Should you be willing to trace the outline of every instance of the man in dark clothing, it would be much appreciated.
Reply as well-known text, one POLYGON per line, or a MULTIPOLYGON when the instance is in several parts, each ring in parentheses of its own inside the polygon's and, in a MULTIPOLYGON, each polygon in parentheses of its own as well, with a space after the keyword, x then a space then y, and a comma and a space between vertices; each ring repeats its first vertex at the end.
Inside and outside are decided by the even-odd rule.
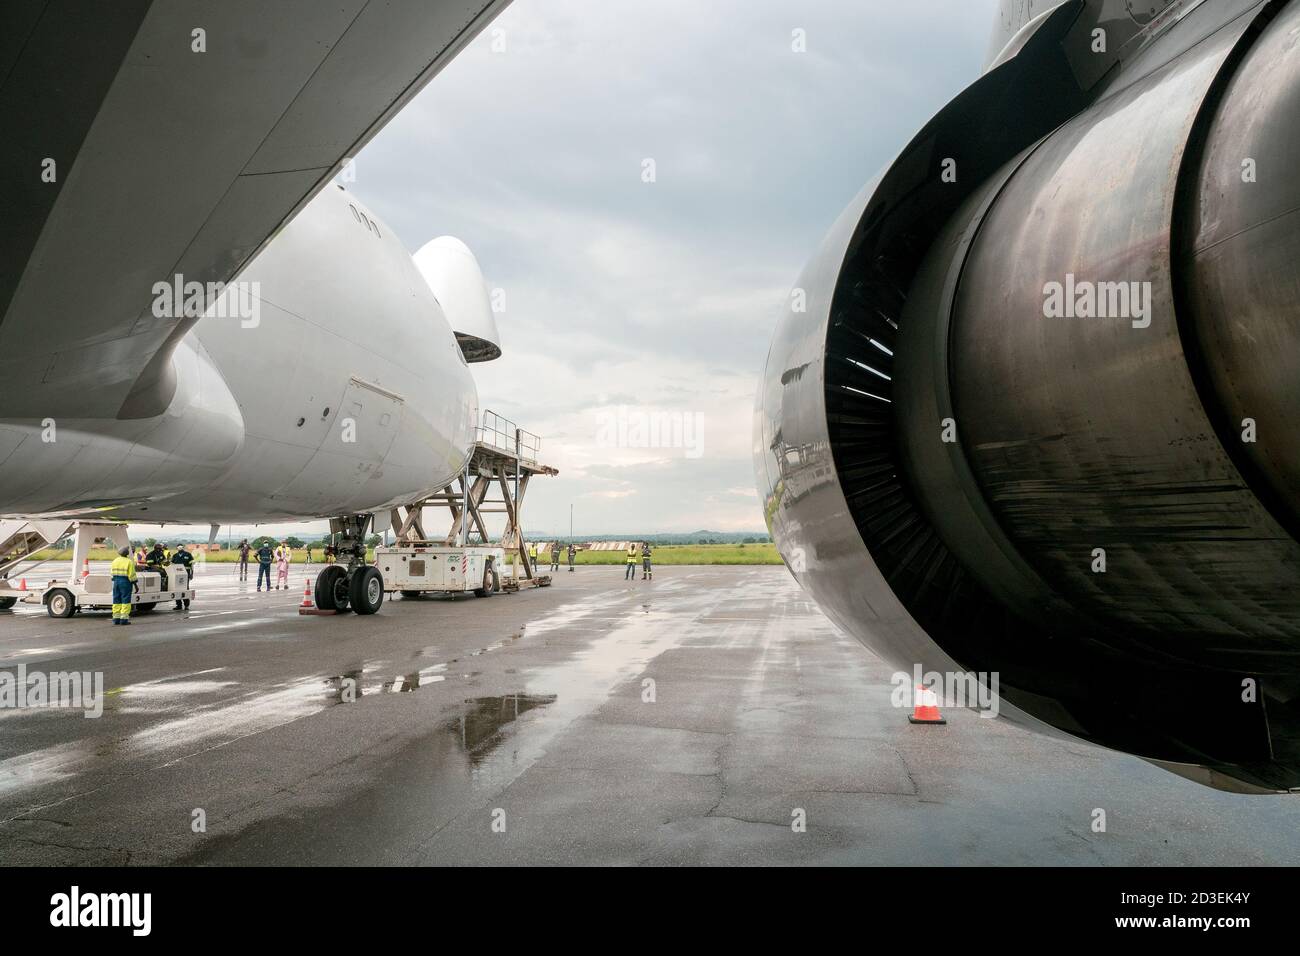
POLYGON ((271 565, 275 556, 273 550, 268 542, 264 542, 256 553, 259 566, 257 584, 257 591, 261 592, 263 576, 265 577, 267 590, 271 590, 271 565))
POLYGON ((247 580, 249 559, 251 550, 247 540, 242 540, 239 546, 239 578, 242 582, 247 580))
POLYGON ((551 570, 554 572, 559 570, 560 557, 561 547, 560 543, 557 541, 552 543, 551 548, 551 570))
POLYGON ((168 577, 165 567, 169 558, 162 542, 157 542, 146 556, 145 562, 147 569, 160 573, 160 586, 162 590, 168 590, 168 577))
MULTIPOLYGON (((183 543, 178 545, 176 550, 172 556, 171 561, 172 565, 176 565, 183 566, 186 571, 186 580, 192 584, 193 573, 192 569, 193 563, 193 558, 183 543)), ((184 600, 178 599, 175 603, 175 609, 181 609, 188 606, 188 600, 184 600)))
POLYGON ((570 542, 567 549, 568 563, 568 571, 573 573, 576 553, 576 548, 574 544, 570 542))

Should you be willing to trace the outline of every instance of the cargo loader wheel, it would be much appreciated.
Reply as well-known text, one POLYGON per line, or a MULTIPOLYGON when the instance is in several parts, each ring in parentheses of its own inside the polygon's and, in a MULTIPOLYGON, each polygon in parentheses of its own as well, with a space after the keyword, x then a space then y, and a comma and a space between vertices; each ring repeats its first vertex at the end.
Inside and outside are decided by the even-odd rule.
POLYGON ((61 588, 52 591, 47 598, 46 605, 49 616, 56 618, 70 618, 74 612, 76 605, 71 593, 61 588))
POLYGON ((18 598, 10 597, 0 598, 0 610, 8 610, 15 606, 18 598))
POLYGON ((349 592, 352 608, 357 614, 366 615, 375 613, 382 604, 384 595, 382 576, 378 568, 370 566, 355 569, 349 583, 349 592))
POLYGON ((410 590, 402 590, 400 593, 403 599, 411 600, 418 599, 422 596, 422 592, 410 590))
POLYGON ((336 565, 329 565, 322 569, 316 578, 314 598, 317 608, 327 611, 331 610, 346 611, 349 599, 347 573, 343 567, 336 565))
POLYGON ((495 568, 490 562, 485 568, 482 586, 475 589, 474 594, 479 597, 489 597, 500 590, 500 585, 498 576, 495 568))

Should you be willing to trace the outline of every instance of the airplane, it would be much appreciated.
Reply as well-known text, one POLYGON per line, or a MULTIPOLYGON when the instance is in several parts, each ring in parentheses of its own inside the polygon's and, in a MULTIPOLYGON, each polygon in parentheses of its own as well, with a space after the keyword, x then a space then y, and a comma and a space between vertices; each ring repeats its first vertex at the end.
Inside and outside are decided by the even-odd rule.
POLYGON ((329 518, 344 561, 317 576, 317 604, 371 615, 383 600, 383 578, 366 560, 364 537, 375 515, 426 497, 461 473, 474 444, 480 406, 470 364, 499 357, 500 341, 480 266, 464 243, 442 236, 411 255, 384 222, 340 184, 360 148, 507 5, 508 0, 341 0, 330 4, 244 0, 76 2, 21 0, 6 6, 6 38, 0 45, 0 167, 4 180, 0 286, 0 511, 6 517, 82 517, 154 523, 209 523, 329 518))
POLYGON ((1128 752, 1204 785, 1239 793, 1278 793, 1300 789, 1300 188, 1294 159, 1300 142, 1300 3, 1295 0, 1002 0, 983 74, 935 116, 845 208, 801 274, 780 317, 755 402, 754 462, 769 529, 791 573, 835 623, 906 673, 999 675, 1003 715, 1035 729, 1128 752))

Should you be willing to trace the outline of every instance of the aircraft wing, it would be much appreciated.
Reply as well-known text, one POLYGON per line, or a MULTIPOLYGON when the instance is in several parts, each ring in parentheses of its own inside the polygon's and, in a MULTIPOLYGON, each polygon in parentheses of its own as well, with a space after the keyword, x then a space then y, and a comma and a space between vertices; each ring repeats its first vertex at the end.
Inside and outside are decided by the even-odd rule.
POLYGON ((195 319, 155 318, 153 285, 177 275, 202 283, 230 281, 288 219, 510 0, 179 0, 14 0, 6 4, 0 46, 0 303, 0 418, 144 418, 163 413, 172 392, 170 352, 195 319))

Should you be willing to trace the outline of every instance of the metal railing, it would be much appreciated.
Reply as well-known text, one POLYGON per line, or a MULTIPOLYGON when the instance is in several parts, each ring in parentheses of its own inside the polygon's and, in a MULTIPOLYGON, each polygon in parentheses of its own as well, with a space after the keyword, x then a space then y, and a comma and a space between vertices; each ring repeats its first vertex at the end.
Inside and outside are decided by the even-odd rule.
POLYGON ((481 423, 477 429, 476 440, 514 455, 525 461, 536 462, 540 453, 541 438, 535 434, 519 428, 515 423, 490 410, 484 410, 481 423))

